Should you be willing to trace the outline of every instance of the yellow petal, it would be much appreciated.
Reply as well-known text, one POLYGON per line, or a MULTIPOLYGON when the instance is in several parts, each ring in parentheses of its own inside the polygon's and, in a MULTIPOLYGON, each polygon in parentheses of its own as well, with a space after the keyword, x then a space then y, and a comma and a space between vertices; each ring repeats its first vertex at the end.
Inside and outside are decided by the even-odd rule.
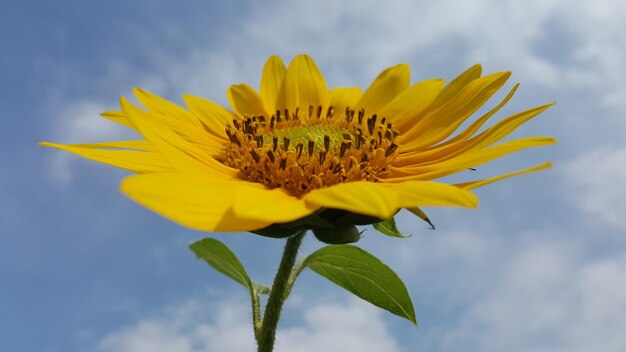
POLYGON ((329 100, 328 89, 324 77, 315 63, 308 55, 299 55, 292 60, 287 70, 284 82, 283 82, 277 104, 277 109, 282 109, 286 108, 293 111, 297 108, 306 109, 310 106, 320 106, 324 107, 328 106, 329 100))
POLYGON ((526 110, 511 116, 501 121, 480 134, 462 143, 458 146, 451 146, 450 150, 453 156, 463 154, 475 149, 484 148, 501 140, 513 132, 519 127, 526 122, 555 104, 556 103, 551 103, 545 105, 526 110))
POLYGON ((186 94, 183 97, 183 98, 188 107, 194 114, 200 118, 202 122, 213 137, 226 141, 227 141, 224 130, 225 130, 225 126, 232 122, 235 115, 221 106, 208 100, 186 94))
POLYGON ((478 198, 472 193, 457 187, 442 183, 427 181, 405 181, 407 182, 380 184, 383 188, 397 192, 399 195, 401 207, 408 208, 423 206, 457 206, 473 208, 478 207, 478 198))
POLYGON ((555 104, 554 102, 548 104, 523 111, 513 115, 501 121, 492 127, 488 129, 476 137, 476 140, 481 141, 480 145, 490 145, 502 139, 510 134, 523 124, 555 104))
POLYGON ((264 65, 260 85, 260 94, 265 106, 267 112, 272 114, 277 110, 276 106, 281 86, 283 83, 287 70, 281 58, 277 56, 271 56, 264 65))
POLYGON ((113 141, 92 143, 82 144, 72 144, 73 147, 92 149, 130 149, 144 151, 155 151, 151 144, 144 140, 127 140, 125 141, 113 141))
POLYGON ((204 150, 196 145, 184 139, 167 126, 157 118, 144 111, 139 109, 122 98, 121 105, 125 115, 129 116, 138 130, 165 158, 176 170, 182 170, 194 173, 207 174, 231 178, 236 174, 236 170, 226 166, 216 160, 204 150))
POLYGON ((486 179, 457 184, 455 186, 465 189, 471 190, 472 189, 484 186, 488 184, 508 178, 524 174, 538 171, 546 169, 552 166, 552 162, 547 162, 538 165, 521 170, 509 173, 486 179))
POLYGON ((164 115, 157 112, 148 112, 147 114, 150 123, 160 126, 173 132, 187 142, 193 144, 200 154, 202 160, 202 156, 211 156, 219 154, 226 142, 225 138, 207 132, 207 127, 203 124, 199 126, 191 123, 185 120, 178 119, 168 115, 164 115))
POLYGON ((423 166, 419 165, 411 167, 391 167, 391 176, 385 179, 381 179, 381 182, 397 182, 405 180, 429 180, 439 178, 445 176, 477 166, 496 159, 505 155, 528 148, 542 146, 556 143, 556 139, 549 137, 530 137, 507 142, 482 150, 478 150, 461 154, 456 157, 441 162, 423 166))
POLYGON ((150 112, 154 112, 165 116, 192 124, 197 126, 201 126, 201 123, 196 116, 185 109, 167 100, 145 90, 138 88, 134 88, 133 90, 140 103, 147 108, 150 112))
POLYGON ((389 192, 385 189, 374 183, 365 181, 358 181, 354 182, 348 182, 314 190, 304 196, 304 199, 310 204, 326 208, 340 209, 381 218, 382 219, 388 219, 401 208, 398 194, 395 192, 389 192))
POLYGON ((131 120, 126 116, 124 115, 122 111, 110 111, 102 113, 101 112, 100 116, 125 126, 132 129, 136 129, 135 128, 132 124, 131 120))
POLYGON ((218 125, 217 118, 223 119, 227 115, 233 116, 233 114, 222 108, 218 105, 205 100, 206 105, 199 102, 200 98, 191 98, 190 100, 197 104, 202 104, 203 112, 213 111, 213 121, 194 114, 200 123, 199 125, 193 124, 186 120, 176 118, 171 115, 165 115, 159 112, 152 112, 148 113, 150 122, 154 124, 162 126, 174 132, 185 140, 194 144, 200 149, 202 153, 209 155, 215 155, 220 151, 228 140, 225 136, 224 129, 224 125, 218 125), (217 129, 221 132, 219 132, 213 129, 217 129))
POLYGON ((450 135, 473 113, 477 110, 506 82, 510 75, 510 72, 503 72, 486 76, 473 81, 463 88, 446 104, 431 112, 408 131, 402 134, 398 137, 398 141, 404 145, 405 150, 409 151, 418 149, 438 143, 450 135))
POLYGON ((484 124, 484 123, 502 108, 513 96, 519 86, 519 83, 514 86, 500 103, 478 119, 467 128, 463 132, 439 145, 440 146, 447 146, 456 142, 466 140, 476 133, 484 124))
POLYGON ((444 88, 441 93, 433 104, 432 108, 435 109, 442 105, 447 103, 451 99, 464 87, 481 76, 482 68, 480 64, 476 64, 468 69, 462 73, 448 84, 444 88))
POLYGON ((226 141, 225 137, 215 134, 207 135, 207 131, 206 124, 201 121, 200 117, 185 109, 155 95, 140 89, 135 89, 135 92, 142 103, 149 107, 150 120, 156 124, 164 126, 168 128, 186 140, 194 143, 203 149, 202 153, 213 155, 217 153, 226 141))
POLYGON ((341 88, 335 88, 330 90, 329 94, 330 100, 330 104, 335 110, 335 114, 339 114, 341 117, 345 113, 345 109, 349 107, 354 110, 358 101, 362 95, 361 89, 357 87, 353 87, 349 88, 339 87, 341 88))
POLYGON ((288 222, 302 218, 312 213, 320 207, 304 203, 304 200, 294 197, 281 188, 270 190, 264 188, 250 187, 239 187, 235 195, 235 201, 233 205, 234 212, 237 216, 248 219, 252 219, 274 223, 281 223, 288 222))
POLYGON ((198 176, 176 173, 159 173, 133 176, 126 178, 121 185, 121 191, 140 204, 179 224, 198 230, 207 231, 249 231, 259 229, 271 224, 266 222, 242 218, 233 213, 232 206, 238 186, 237 182, 221 182, 202 176, 198 176))
POLYGON ((232 108, 238 113, 242 115, 263 115, 267 116, 261 97, 254 88, 246 84, 232 85, 226 92, 227 96, 232 108))
POLYGON ((396 213, 399 209, 420 206, 456 206, 475 207, 478 199, 471 193, 456 187, 440 183, 419 181, 411 181, 395 184, 386 184, 363 181, 342 183, 328 187, 314 190, 303 197, 308 202, 326 208, 335 208, 386 219, 396 213))
POLYGON ((158 125, 165 127, 196 147, 201 154, 211 156, 218 155, 227 141, 223 138, 208 132, 206 127, 199 127, 183 121, 176 121, 166 116, 154 113, 149 113, 151 122, 158 125))
POLYGON ((443 160, 450 159, 459 155, 470 152, 475 149, 483 148, 495 143, 507 136, 527 121, 544 111, 556 103, 552 103, 537 107, 518 113, 507 118, 478 135, 468 140, 455 143, 447 143, 427 151, 419 151, 412 153, 405 153, 395 160, 393 165, 399 167, 414 164, 426 165, 443 162, 443 160))
POLYGON ((44 142, 39 145, 55 148, 66 151, 83 157, 92 160, 117 167, 139 173, 165 172, 172 170, 172 166, 165 160, 161 154, 153 152, 130 150, 109 150, 95 149, 88 147, 82 147, 74 145, 66 145, 44 142))
POLYGON ((433 79, 420 82, 402 91, 399 95, 378 112, 380 116, 387 117, 390 122, 392 122, 395 128, 402 132, 408 127, 411 127, 419 121, 418 118, 435 100, 440 92, 445 80, 441 79, 433 79))
POLYGON ((367 114, 373 114, 378 113, 378 110, 382 108, 394 99, 404 90, 409 87, 410 79, 410 72, 408 64, 400 64, 389 68, 380 73, 376 79, 372 83, 363 95, 357 105, 357 109, 364 108, 367 114))

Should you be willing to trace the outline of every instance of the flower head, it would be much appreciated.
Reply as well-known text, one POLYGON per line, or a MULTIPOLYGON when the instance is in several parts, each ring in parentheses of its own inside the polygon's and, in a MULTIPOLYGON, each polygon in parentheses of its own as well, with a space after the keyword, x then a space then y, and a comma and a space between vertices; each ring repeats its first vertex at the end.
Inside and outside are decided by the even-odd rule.
POLYGON ((457 129, 507 81, 510 72, 497 73, 481 77, 481 66, 475 65, 445 86, 442 79, 432 79, 410 85, 408 65, 397 65, 382 72, 364 93, 358 88, 329 88, 313 59, 300 54, 286 67, 278 56, 270 56, 263 69, 260 92, 245 84, 234 85, 226 91, 232 111, 202 98, 185 95, 186 109, 141 89, 134 90, 145 111, 121 98, 121 111, 106 112, 102 116, 138 131, 144 139, 76 145, 43 144, 138 173, 123 180, 121 188, 125 194, 154 211, 191 228, 210 231, 254 231, 278 225, 313 226, 310 217, 323 214, 318 220, 341 226, 378 221, 392 217, 399 210, 406 207, 419 215, 421 206, 452 206, 475 207, 479 201, 470 189, 507 177, 548 167, 549 163, 493 178, 452 185, 436 182, 432 180, 463 171, 521 149, 555 143, 554 139, 547 137, 533 137, 497 143, 522 124, 551 106, 547 104, 515 114, 480 132, 481 127, 511 98, 518 85, 496 106, 459 133, 457 129))

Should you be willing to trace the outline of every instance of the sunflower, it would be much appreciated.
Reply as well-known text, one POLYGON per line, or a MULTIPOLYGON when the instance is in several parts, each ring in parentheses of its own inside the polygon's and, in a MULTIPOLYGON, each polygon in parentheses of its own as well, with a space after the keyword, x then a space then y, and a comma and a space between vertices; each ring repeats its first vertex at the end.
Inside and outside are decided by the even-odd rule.
POLYGON ((476 207, 479 199, 469 190, 504 178, 549 167, 547 163, 505 175, 458 184, 445 184, 434 180, 472 168, 518 150, 555 143, 552 137, 535 137, 499 142, 518 127, 553 104, 548 104, 517 113, 480 132, 482 126, 509 101, 516 89, 516 84, 502 101, 459 133, 459 127, 504 85, 511 72, 495 73, 481 77, 481 65, 475 65, 446 85, 442 79, 430 79, 410 85, 409 66, 402 64, 385 69, 364 92, 357 88, 328 88, 324 78, 314 61, 308 55, 299 55, 286 67, 279 57, 271 56, 264 65, 259 92, 247 84, 232 85, 226 92, 232 111, 208 100, 189 95, 184 96, 185 108, 141 89, 133 90, 144 110, 121 98, 121 110, 103 113, 104 117, 137 131, 144 139, 86 144, 64 145, 46 142, 42 144, 137 173, 123 180, 120 190, 135 201, 176 222, 194 229, 208 231, 255 231, 287 229, 319 225, 319 221, 344 225, 371 223, 390 218, 404 207, 427 220, 419 206, 451 206, 476 207))

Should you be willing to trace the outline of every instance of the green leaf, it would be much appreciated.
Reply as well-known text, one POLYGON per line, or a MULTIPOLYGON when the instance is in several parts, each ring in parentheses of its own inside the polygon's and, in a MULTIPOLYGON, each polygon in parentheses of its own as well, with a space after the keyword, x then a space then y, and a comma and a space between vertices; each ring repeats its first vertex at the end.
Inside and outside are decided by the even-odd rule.
POLYGON ((409 235, 405 235, 401 233, 397 228, 396 223, 393 217, 392 218, 373 224, 373 227, 380 232, 386 235, 393 237, 406 238, 410 237, 409 235))
POLYGON ((387 266, 371 254, 358 247, 350 245, 335 245, 324 247, 308 256, 303 264, 322 276, 361 298, 379 307, 399 316, 407 319, 416 324, 414 308, 406 287, 399 277, 387 266))
POLYGON ((229 277, 249 289, 251 293, 265 294, 269 292, 269 288, 252 282, 243 266, 235 254, 223 243, 215 239, 210 238, 206 238, 189 245, 190 249, 196 254, 197 258, 205 261, 216 270, 229 277))

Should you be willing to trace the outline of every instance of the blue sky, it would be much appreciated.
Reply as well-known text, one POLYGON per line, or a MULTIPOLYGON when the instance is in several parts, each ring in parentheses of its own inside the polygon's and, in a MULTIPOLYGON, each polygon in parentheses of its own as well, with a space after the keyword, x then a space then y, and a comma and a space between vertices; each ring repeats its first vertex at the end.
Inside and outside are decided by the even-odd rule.
MULTIPOLYGON (((226 104, 224 90, 232 83, 258 84, 264 59, 278 53, 287 61, 299 53, 308 53, 317 61, 330 86, 366 86, 384 68, 402 62, 411 64, 412 81, 436 77, 450 79, 474 63, 482 63, 485 72, 514 71, 507 88, 520 81, 520 89, 498 117, 555 100, 558 104, 518 131, 514 137, 549 135, 559 139, 557 146, 524 152, 487 165, 467 177, 489 176, 549 160, 556 162, 551 170, 505 181, 477 191, 482 205, 476 210, 428 209, 438 229, 433 231, 403 212, 398 217, 401 228, 414 236, 405 240, 386 238, 369 229, 360 245, 388 263, 406 282, 415 304, 420 330, 392 315, 374 309, 307 271, 300 279, 287 306, 278 341, 277 351, 588 351, 626 351, 626 151, 626 70, 625 1, 381 1, 271 1, 261 2, 146 1, 68 2, 0 2, 0 163, 0 351, 188 352, 253 350, 245 291, 196 260, 186 245, 205 236, 214 236, 234 248, 256 281, 271 282, 283 243, 247 234, 205 234, 179 227, 136 205, 117 191, 125 172, 35 145, 42 140, 70 143, 125 138, 128 132, 98 117, 98 112, 115 109, 119 96, 131 96, 131 87, 142 87, 180 103, 183 92, 198 95, 226 104)), ((308 237, 302 253, 310 252, 320 245, 308 237)))

